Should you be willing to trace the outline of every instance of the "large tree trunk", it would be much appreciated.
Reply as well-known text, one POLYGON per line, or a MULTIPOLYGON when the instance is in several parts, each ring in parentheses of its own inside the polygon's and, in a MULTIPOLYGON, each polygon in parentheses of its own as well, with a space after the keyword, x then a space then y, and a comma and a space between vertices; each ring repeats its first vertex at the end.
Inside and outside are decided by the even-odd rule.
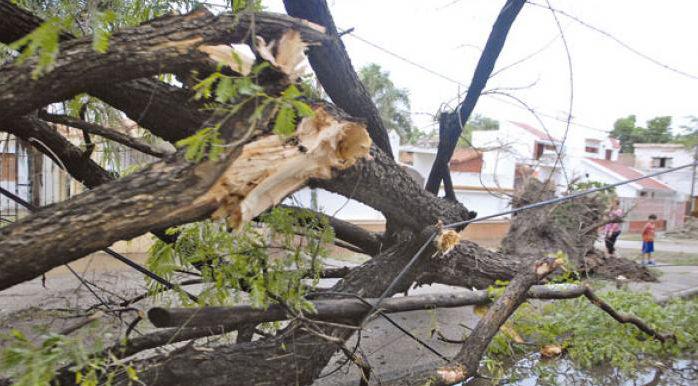
POLYGON ((0 120, 26 114, 50 103, 61 101, 101 84, 118 82, 170 72, 184 72, 198 63, 213 64, 205 50, 206 46, 235 43, 244 43, 252 35, 258 35, 269 39, 276 38, 289 29, 299 30, 306 41, 322 41, 326 36, 320 31, 285 15, 263 14, 242 14, 237 16, 226 14, 214 16, 204 9, 186 15, 165 17, 112 34, 107 53, 100 53, 93 50, 91 38, 74 39, 61 44, 51 71, 37 78, 33 72, 38 63, 36 59, 29 59, 21 64, 14 63, 4 66, 0 72, 0 84, 5 85, 0 98, 0 120))
MULTIPOLYGON (((69 200, 47 208, 0 230, 0 290, 37 276, 50 269, 111 245, 115 241, 129 239, 153 229, 160 229, 205 218, 217 210, 216 214, 227 219, 234 226, 250 220, 306 183, 309 178, 329 177, 331 168, 346 168, 368 153, 369 141, 363 126, 330 114, 321 107, 316 107, 314 117, 301 120, 297 127, 297 146, 278 135, 249 135, 237 132, 236 145, 227 152, 223 160, 194 164, 179 157, 171 157, 164 161, 152 164, 142 171, 84 193, 69 200)), ((271 116, 260 123, 265 128, 271 116)))

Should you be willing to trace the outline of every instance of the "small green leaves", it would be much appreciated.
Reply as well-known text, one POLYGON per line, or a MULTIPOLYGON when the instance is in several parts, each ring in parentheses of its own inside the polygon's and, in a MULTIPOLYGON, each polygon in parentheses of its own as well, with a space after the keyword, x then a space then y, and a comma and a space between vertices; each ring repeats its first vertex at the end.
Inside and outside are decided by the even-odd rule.
POLYGON ((36 67, 32 70, 32 78, 37 79, 44 74, 52 70, 59 50, 59 35, 65 22, 61 18, 53 17, 47 20, 33 31, 10 45, 13 50, 21 50, 21 54, 17 57, 16 62, 20 64, 32 57, 38 56, 36 67))
POLYGON ((192 135, 177 142, 176 146, 180 148, 186 148, 185 157, 188 161, 199 162, 205 158, 215 160, 219 158, 223 151, 223 142, 219 135, 219 131, 217 127, 207 127, 192 135))
POLYGON ((276 134, 284 136, 292 135, 296 129, 296 123, 297 117, 303 117, 312 116, 314 113, 311 107, 307 104, 297 99, 302 95, 296 86, 292 84, 285 89, 277 100, 279 108, 274 124, 273 131, 276 134))
POLYGON ((292 135, 295 131, 295 127, 296 113, 293 107, 285 104, 280 107, 280 108, 275 119, 274 127, 273 128, 273 132, 279 135, 286 136, 292 135))
POLYGON ((92 45, 94 50, 100 53, 106 53, 109 47, 109 40, 111 36, 111 25, 116 21, 117 17, 116 13, 109 9, 108 11, 102 12, 97 15, 93 28, 93 41, 92 45))

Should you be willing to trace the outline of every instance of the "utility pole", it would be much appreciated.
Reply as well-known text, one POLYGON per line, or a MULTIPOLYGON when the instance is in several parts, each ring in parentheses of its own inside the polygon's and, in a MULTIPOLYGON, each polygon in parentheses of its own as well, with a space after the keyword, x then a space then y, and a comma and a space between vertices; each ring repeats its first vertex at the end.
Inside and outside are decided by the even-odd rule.
POLYGON ((694 148, 694 155, 693 160, 694 164, 692 168, 692 176, 691 183, 690 200, 691 200, 690 207, 691 211, 690 213, 692 217, 696 210, 696 201, 694 196, 695 194, 696 167, 696 162, 698 162, 698 144, 694 148))

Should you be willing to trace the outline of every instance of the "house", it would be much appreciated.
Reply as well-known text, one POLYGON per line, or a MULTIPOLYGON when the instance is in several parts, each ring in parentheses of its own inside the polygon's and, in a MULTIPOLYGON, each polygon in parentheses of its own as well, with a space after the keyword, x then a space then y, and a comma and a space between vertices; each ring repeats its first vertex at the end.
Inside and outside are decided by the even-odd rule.
MULTIPOLYGON (((77 183, 55 163, 48 157, 37 151, 29 144, 6 133, 0 133, 0 187, 36 206, 42 206, 61 201, 67 199, 75 189, 77 183)), ((14 221, 21 217, 25 216, 28 212, 23 206, 0 194, 0 220, 4 223, 14 221)))
MULTIPOLYGON (((36 150, 40 143, 30 144, 23 141, 10 134, 0 132, 0 187, 28 202, 39 207, 63 201, 81 192, 85 189, 79 182, 73 179, 51 158, 36 150)), ((90 157, 110 172, 123 172, 133 165, 143 165, 151 162, 156 158, 113 142, 107 145, 98 142, 90 157)), ((0 217, 4 223, 14 221, 28 213, 24 207, 4 195, 0 195, 0 217)), ((57 125, 56 129, 65 137, 75 145, 80 146, 83 137, 81 131, 57 125)))
MULTIPOLYGON (((694 158, 697 148, 692 149, 680 144, 634 144, 634 155, 635 167, 647 173, 653 173, 666 169, 695 162, 694 158)), ((695 191, 698 187, 695 183, 698 179, 694 180, 693 168, 686 168, 674 172, 661 175, 656 178, 670 186, 683 196, 684 200, 690 200, 691 193, 696 196, 695 191)))
MULTIPOLYGON (((567 191, 570 184, 576 182, 589 182, 593 181, 609 184, 615 183, 642 176, 643 172, 625 164, 620 161, 620 143, 605 132, 592 130, 571 130, 560 133, 560 128, 554 132, 524 123, 516 122, 503 122, 497 131, 474 131, 472 141, 474 146, 485 151, 485 157, 495 157, 505 162, 513 162, 514 189, 518 189, 526 176, 533 176, 553 183, 559 193, 567 191)), ((637 231, 649 214, 656 214, 660 220, 660 229, 665 227, 670 229, 683 223, 684 200, 671 186, 657 179, 650 178, 615 188, 622 205, 626 210, 632 208, 624 225, 626 231, 637 231)))

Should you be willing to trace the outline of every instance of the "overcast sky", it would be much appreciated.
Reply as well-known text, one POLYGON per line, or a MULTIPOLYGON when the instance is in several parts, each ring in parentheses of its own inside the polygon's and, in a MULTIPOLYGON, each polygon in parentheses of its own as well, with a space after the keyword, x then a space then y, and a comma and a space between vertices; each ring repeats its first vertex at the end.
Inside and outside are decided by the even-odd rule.
MULTIPOLYGON (((432 116, 442 104, 451 101, 466 90, 492 25, 505 0, 328 0, 339 30, 354 27, 354 35, 453 80, 442 78, 370 45, 351 35, 342 37, 356 69, 373 61, 389 71, 394 82, 409 91, 412 103, 413 118, 418 126, 433 129, 432 116)), ((671 115, 680 122, 686 115, 698 115, 698 80, 666 69, 634 54, 609 38, 558 14, 572 59, 574 94, 572 111, 574 123, 609 131, 617 117, 636 114, 641 123, 657 115, 671 115)), ((635 0, 556 0, 552 5, 612 35, 645 54, 671 67, 698 77, 698 41, 696 33, 698 2, 690 0, 639 1, 635 0)), ((570 91, 568 62, 556 23, 549 10, 526 4, 513 26, 494 71, 549 45, 532 58, 499 74, 488 82, 487 89, 520 87, 536 83, 529 89, 509 91, 543 114, 565 119, 568 110, 570 91)), ((536 124, 535 117, 505 97, 483 96, 474 111, 501 120, 514 120, 536 124)), ((566 123, 542 117, 549 131, 561 133, 566 123)), ((281 0, 266 0, 268 10, 283 12, 281 0)), ((571 126, 577 132, 590 129, 580 126, 571 126)))

